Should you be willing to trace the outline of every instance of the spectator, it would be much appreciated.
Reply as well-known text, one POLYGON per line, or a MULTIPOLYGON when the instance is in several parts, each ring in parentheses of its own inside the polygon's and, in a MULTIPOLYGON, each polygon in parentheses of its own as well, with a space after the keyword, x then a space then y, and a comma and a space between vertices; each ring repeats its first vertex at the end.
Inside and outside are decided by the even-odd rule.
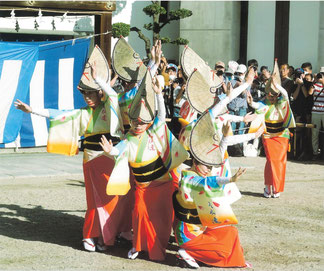
POLYGON ((292 79, 294 78, 294 72, 295 68, 293 66, 289 66, 289 70, 288 77, 292 79))
POLYGON ((316 127, 312 129, 312 145, 313 155, 312 160, 314 160, 318 159, 320 155, 319 144, 319 132, 321 128, 321 126, 324 127, 324 87, 323 89, 324 83, 324 67, 321 67, 320 71, 316 76, 316 81, 314 85, 314 90, 313 94, 314 104, 312 108, 312 122, 316 127))
MULTIPOLYGON (((240 116, 245 116, 247 112, 247 110, 246 91, 244 91, 244 92, 234 99, 228 104, 229 113, 233 115, 240 116)), ((240 64, 237 69, 234 75, 234 79, 230 81, 233 88, 235 88, 244 83, 244 80, 245 74, 247 70, 246 66, 244 64, 240 64)), ((242 134, 244 133, 244 129, 243 129, 245 125, 243 121, 235 124, 233 121, 232 125, 233 133, 238 134, 242 134), (238 131, 236 129, 236 125, 239 124, 238 131)))
POLYGON ((283 88, 285 88, 288 94, 290 100, 292 93, 294 84, 293 80, 289 77, 289 66, 286 62, 284 65, 283 63, 280 67, 281 83, 283 88))
POLYGON ((304 71, 306 75, 307 74, 309 73, 312 74, 312 66, 310 62, 306 62, 302 64, 301 67, 304 71))
POLYGON ((220 94, 228 92, 227 91, 227 85, 228 81, 225 75, 225 66, 224 62, 220 61, 217 61, 215 65, 215 70, 216 74, 223 83, 222 83, 221 87, 219 87, 216 91, 216 95, 220 95, 220 94))

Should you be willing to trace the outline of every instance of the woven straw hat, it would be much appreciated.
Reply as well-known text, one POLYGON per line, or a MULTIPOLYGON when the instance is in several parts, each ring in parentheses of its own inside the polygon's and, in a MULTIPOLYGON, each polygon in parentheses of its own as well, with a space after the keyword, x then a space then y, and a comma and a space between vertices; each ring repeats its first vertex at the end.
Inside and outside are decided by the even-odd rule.
POLYGON ((154 120, 155 114, 155 93, 153 89, 151 73, 148 69, 139 88, 132 102, 129 112, 129 119, 135 121, 140 120, 140 121, 145 123, 149 123, 154 120))
POLYGON ((188 78, 195 69, 197 69, 211 86, 217 88, 221 86, 222 82, 216 74, 216 72, 208 66, 208 64, 197 54, 189 47, 185 46, 181 56, 181 63, 185 76, 188 78))
POLYGON ((282 85, 281 84, 281 80, 280 76, 279 67, 277 61, 277 59, 275 59, 274 68, 272 74, 273 76, 274 74, 274 78, 270 78, 267 83, 265 87, 265 92, 267 93, 271 92, 270 93, 277 95, 280 92, 275 85, 276 84, 282 85))
POLYGON ((210 115, 208 112, 205 112, 198 120, 191 133, 190 138, 190 150, 194 158, 201 163, 207 165, 214 166, 218 165, 222 163, 222 157, 221 152, 219 147, 221 139, 218 132, 216 130, 210 115))
POLYGON ((90 57, 85 65, 84 71, 79 83, 78 88, 79 90, 90 91, 96 91, 100 90, 100 86, 96 83, 91 74, 91 70, 90 65, 94 65, 94 61, 96 64, 96 68, 97 76, 101 78, 104 82, 108 83, 110 79, 110 73, 108 63, 105 57, 100 48, 96 45, 93 50, 90 56, 90 57))
POLYGON ((211 86, 207 81, 205 77, 197 70, 195 69, 190 76, 187 82, 186 87, 186 91, 188 99, 190 104, 194 109, 200 113, 202 113, 215 104, 215 98, 217 98, 216 93, 215 95, 216 89, 216 88, 211 86))
POLYGON ((144 76, 147 69, 139 55, 133 49, 127 42, 123 37, 120 37, 116 44, 115 44, 112 56, 112 66, 114 70, 122 80, 129 82, 137 82, 141 80, 144 76))

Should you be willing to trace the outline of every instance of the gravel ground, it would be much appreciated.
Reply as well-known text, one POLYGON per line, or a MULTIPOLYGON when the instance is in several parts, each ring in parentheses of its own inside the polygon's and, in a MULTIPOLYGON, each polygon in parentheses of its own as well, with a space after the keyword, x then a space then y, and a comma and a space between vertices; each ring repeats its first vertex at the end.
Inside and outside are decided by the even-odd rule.
MULTIPOLYGON (((149 261, 145 253, 141 254, 139 258, 134 261, 126 259, 127 252, 132 244, 119 242, 104 253, 91 253, 83 251, 81 246, 83 218, 86 205, 83 179, 82 174, 74 174, 36 176, 0 177, 0 270, 185 270, 178 266, 174 255, 177 250, 175 242, 169 245, 166 261, 161 263, 149 261)), ((288 162, 285 191, 279 199, 266 199, 262 197, 263 187, 263 170, 266 159, 262 157, 252 158, 236 158, 232 157, 231 162, 234 169, 241 165, 247 167, 248 171, 238 182, 243 198, 231 206, 239 220, 238 229, 246 260, 253 264, 253 270, 324 270, 324 161, 313 163, 297 163, 293 161, 288 162)), ((201 270, 212 270, 208 267, 201 267, 201 270)), ((6 161, 0 158, 2 164, 6 161)), ((225 270, 239 270, 226 268, 225 270)))

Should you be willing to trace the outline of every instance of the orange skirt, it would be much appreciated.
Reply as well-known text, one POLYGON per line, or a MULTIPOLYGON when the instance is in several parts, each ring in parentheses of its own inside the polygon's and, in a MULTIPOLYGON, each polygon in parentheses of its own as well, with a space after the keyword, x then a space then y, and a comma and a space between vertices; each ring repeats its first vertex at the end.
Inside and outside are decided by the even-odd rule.
POLYGON ((113 245, 117 234, 121 232, 131 231, 132 225, 132 211, 134 204, 134 184, 126 195, 122 196, 108 196, 106 193, 106 186, 111 172, 114 166, 114 162, 109 158, 105 156, 100 156, 83 164, 84 177, 85 183, 87 206, 87 210, 85 216, 85 220, 83 230, 83 238, 89 238, 102 237, 105 244, 108 245, 113 245))
POLYGON ((272 138, 263 138, 263 143, 267 161, 265 166, 264 175, 265 185, 272 185, 277 193, 284 191, 285 178, 287 157, 287 153, 289 144, 289 140, 287 138, 279 137, 274 137, 272 138))
POLYGON ((138 251, 148 251, 149 257, 152 260, 156 260, 161 261, 165 259, 166 249, 171 232, 173 212, 172 198, 172 194, 174 190, 174 186, 171 181, 163 182, 153 181, 146 187, 136 186, 135 195, 135 204, 133 214, 133 228, 134 232, 133 247, 138 251))
POLYGON ((198 261, 202 262, 208 265, 219 267, 245 267, 246 265, 242 247, 241 246, 238 234, 238 230, 232 226, 225 226, 212 229, 208 228, 201 234, 195 238, 181 245, 181 248, 185 249, 188 254, 198 261))

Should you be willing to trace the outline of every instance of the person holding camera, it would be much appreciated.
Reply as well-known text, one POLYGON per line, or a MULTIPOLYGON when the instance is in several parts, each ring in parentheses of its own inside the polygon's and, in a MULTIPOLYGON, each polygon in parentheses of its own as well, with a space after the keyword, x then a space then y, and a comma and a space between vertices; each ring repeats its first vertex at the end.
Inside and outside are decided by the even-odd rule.
POLYGON ((222 82, 222 85, 217 89, 215 94, 218 95, 219 95, 223 93, 227 93, 227 85, 229 81, 225 75, 225 66, 224 62, 220 61, 217 61, 215 65, 215 70, 216 74, 222 82))
POLYGON ((318 159, 320 155, 319 144, 319 132, 321 128, 321 124, 323 128, 324 126, 324 67, 321 67, 320 71, 316 76, 316 82, 314 83, 313 94, 313 105, 311 115, 312 113, 312 123, 316 127, 312 129, 312 145, 313 155, 312 160, 316 160, 318 159))
MULTIPOLYGON (((247 112, 246 92, 247 90, 240 95, 231 101, 228 105, 229 113, 233 115, 240 116, 245 116, 247 112)), ((231 84, 233 88, 235 88, 244 83, 244 79, 247 69, 245 65, 244 64, 240 64, 234 74, 234 79, 230 81, 231 84)), ((235 134, 242 134, 244 133, 244 129, 243 129, 245 125, 244 122, 239 122, 238 125, 238 130, 236 130, 237 128, 237 123, 232 122, 232 129, 235 134)))

